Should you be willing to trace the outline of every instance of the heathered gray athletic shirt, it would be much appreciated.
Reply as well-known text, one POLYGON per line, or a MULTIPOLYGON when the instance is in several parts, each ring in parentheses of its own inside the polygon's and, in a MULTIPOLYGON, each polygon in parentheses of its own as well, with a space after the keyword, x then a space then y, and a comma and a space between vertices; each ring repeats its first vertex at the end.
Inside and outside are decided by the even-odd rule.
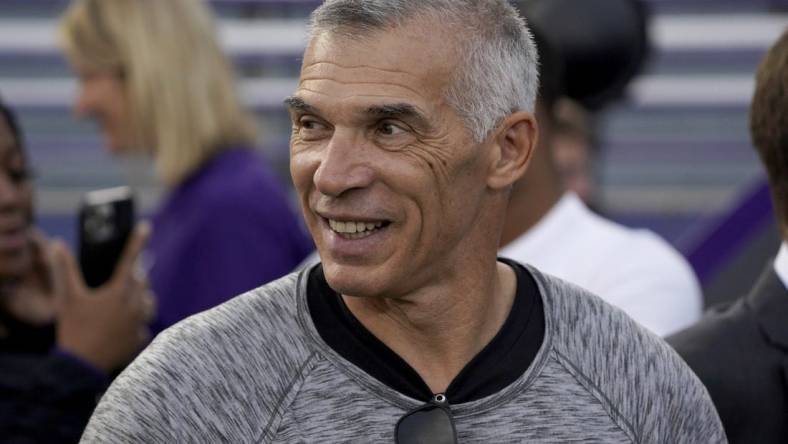
MULTIPOLYGON (((100 402, 83 437, 83 442, 172 444, 179 443, 274 443, 393 442, 395 425, 401 416, 424 403, 397 393, 340 357, 322 341, 308 313, 306 294, 308 274, 308 270, 288 276, 186 320, 162 333, 118 378, 100 402)), ((494 395, 452 407, 460 442, 513 443, 603 442, 607 443, 726 443, 720 420, 704 387, 678 356, 665 343, 598 298, 574 286, 529 268, 540 289, 545 309, 545 339, 532 365, 518 380, 494 395)))

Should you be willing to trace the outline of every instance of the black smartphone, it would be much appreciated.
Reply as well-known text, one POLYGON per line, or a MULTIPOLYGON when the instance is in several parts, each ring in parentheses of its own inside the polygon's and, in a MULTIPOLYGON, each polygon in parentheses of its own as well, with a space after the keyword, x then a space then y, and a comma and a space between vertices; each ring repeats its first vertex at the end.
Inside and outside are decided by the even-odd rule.
POLYGON ((133 191, 128 187, 118 187, 88 192, 84 197, 79 210, 79 258, 80 266, 86 284, 91 287, 98 287, 110 279, 133 229, 135 218, 135 209, 133 191))

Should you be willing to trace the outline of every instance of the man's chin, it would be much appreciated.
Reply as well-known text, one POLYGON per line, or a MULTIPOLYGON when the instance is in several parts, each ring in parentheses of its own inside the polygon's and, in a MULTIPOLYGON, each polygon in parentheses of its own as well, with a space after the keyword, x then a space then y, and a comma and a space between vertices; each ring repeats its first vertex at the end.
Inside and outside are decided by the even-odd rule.
POLYGON ((323 262, 323 271, 327 282, 332 289, 346 296, 361 297, 374 297, 380 295, 383 291, 383 286, 381 280, 375 278, 372 270, 365 270, 366 267, 342 265, 338 264, 328 264, 323 262))

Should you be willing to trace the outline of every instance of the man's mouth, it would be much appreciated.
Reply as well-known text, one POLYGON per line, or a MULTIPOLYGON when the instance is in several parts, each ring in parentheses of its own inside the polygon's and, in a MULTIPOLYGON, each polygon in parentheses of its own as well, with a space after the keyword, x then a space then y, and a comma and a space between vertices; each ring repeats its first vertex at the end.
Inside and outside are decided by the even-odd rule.
POLYGON ((367 237, 382 229, 386 228, 391 223, 387 221, 364 222, 366 221, 340 221, 331 219, 327 219, 328 224, 332 231, 347 239, 359 239, 367 237))

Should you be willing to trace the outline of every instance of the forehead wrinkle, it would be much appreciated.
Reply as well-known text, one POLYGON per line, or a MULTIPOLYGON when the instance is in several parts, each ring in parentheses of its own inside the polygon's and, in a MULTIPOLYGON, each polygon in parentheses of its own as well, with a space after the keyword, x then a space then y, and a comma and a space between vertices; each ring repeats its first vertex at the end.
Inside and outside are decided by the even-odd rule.
MULTIPOLYGON (((383 98, 389 98, 398 101, 402 102, 402 97, 389 95, 385 94, 356 94, 352 92, 338 96, 340 100, 345 100, 352 97, 358 97, 362 98, 366 97, 383 98)), ((308 92, 308 93, 322 96, 326 96, 337 97, 336 95, 331 93, 312 89, 304 87, 301 87, 296 91, 301 92, 308 92)))
POLYGON ((311 77, 303 78, 303 76, 299 82, 299 86, 301 86, 308 82, 319 82, 321 81, 337 83, 343 85, 377 85, 386 84, 389 86, 396 86, 408 91, 420 97, 424 97, 423 93, 405 84, 388 81, 355 81, 351 80, 347 81, 342 81, 325 77, 311 77))
MULTIPOLYGON (((325 96, 334 97, 341 101, 356 97, 361 98, 371 98, 391 99, 392 103, 398 105, 406 104, 413 107, 418 112, 427 115, 419 105, 408 102, 403 102, 403 98, 399 96, 393 96, 390 94, 373 94, 369 93, 365 94, 359 94, 353 91, 338 96, 330 92, 327 92, 304 87, 299 87, 296 93, 296 97, 300 93, 306 92, 318 96, 325 96)), ((387 103, 381 103, 379 104, 368 104, 366 109, 374 107, 379 107, 391 105, 387 103)), ((311 104, 306 105, 316 108, 316 106, 311 104)), ((306 102, 306 100, 300 97, 298 98, 306 102)))
POLYGON ((317 69, 322 65, 326 65, 330 68, 333 67, 350 70, 355 69, 381 71, 387 73, 407 75, 419 79, 418 75, 405 71, 394 69, 390 69, 369 65, 362 64, 358 65, 344 65, 333 62, 323 61, 317 61, 304 66, 302 72, 313 69, 317 69))

